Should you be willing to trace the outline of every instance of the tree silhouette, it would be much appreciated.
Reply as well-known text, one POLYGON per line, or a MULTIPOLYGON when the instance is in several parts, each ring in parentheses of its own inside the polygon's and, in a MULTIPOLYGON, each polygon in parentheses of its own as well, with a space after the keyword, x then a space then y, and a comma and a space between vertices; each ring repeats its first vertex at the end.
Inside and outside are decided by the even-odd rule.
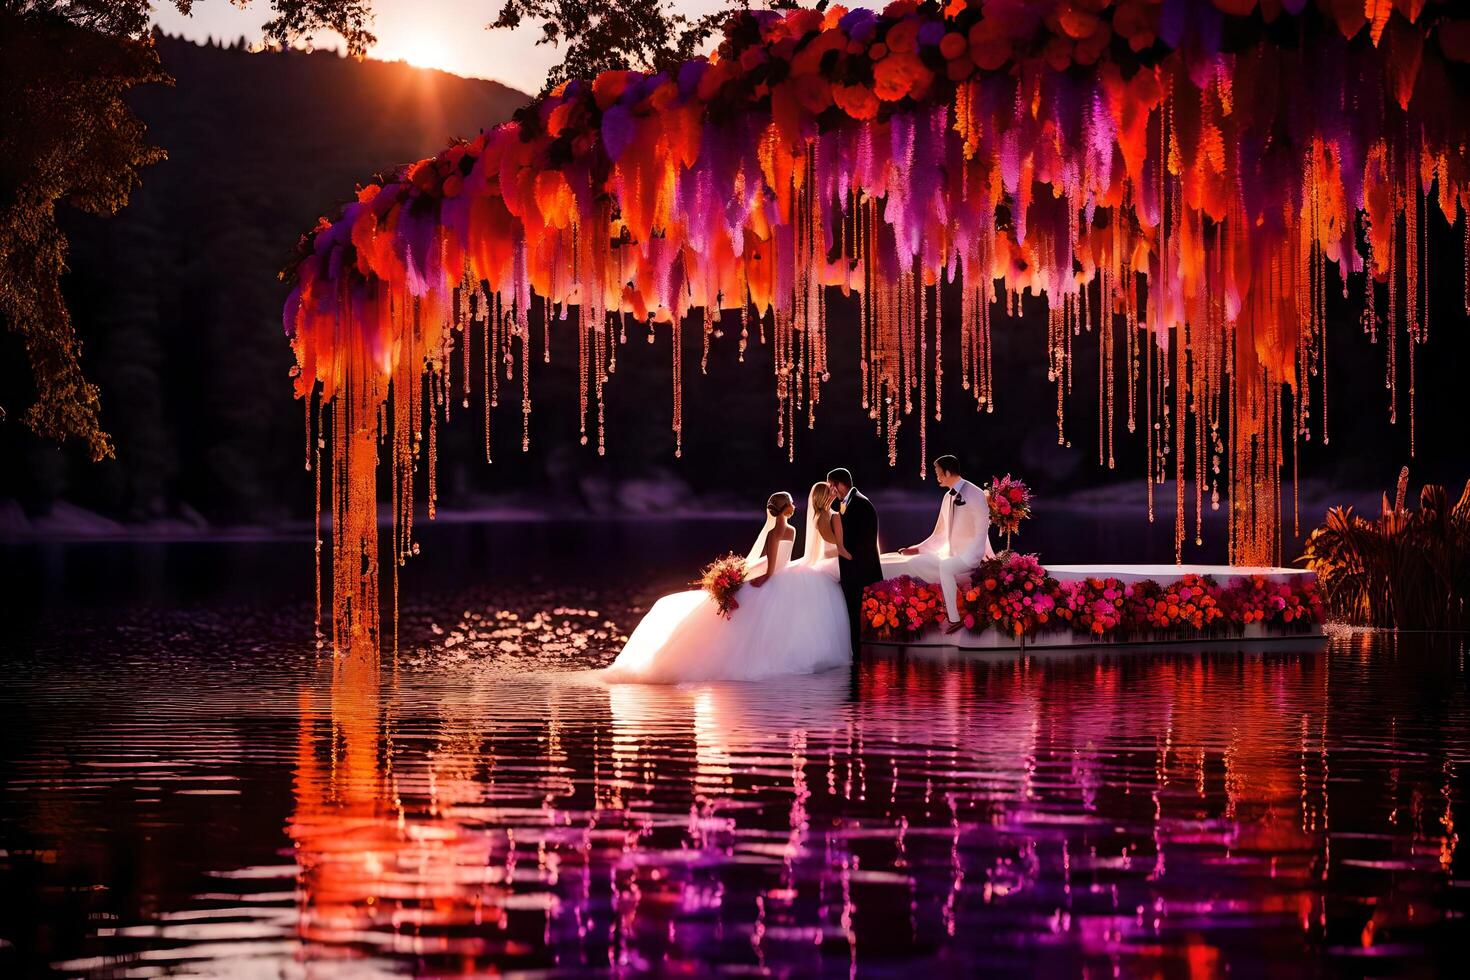
MULTIPOLYGON (((562 62, 548 73, 547 90, 571 78, 591 78, 602 71, 612 69, 667 70, 694 56, 729 14, 728 8, 691 19, 678 12, 670 0, 506 0, 491 29, 514 29, 527 20, 539 22, 542 34, 537 44, 566 45, 562 62)), ((730 7, 747 7, 745 2, 731 2, 730 7)))
MULTIPOLYGON (((139 181, 139 169, 164 158, 164 151, 144 143, 144 125, 123 99, 137 85, 169 82, 148 34, 151 0, 0 0, 0 167, 0 316, 25 349, 31 387, 24 422, 38 434, 52 440, 79 439, 95 461, 113 454, 112 439, 99 427, 99 391, 84 375, 79 362, 80 346, 60 289, 66 266, 67 240, 57 224, 58 203, 104 217, 122 208, 139 181)), ((375 41, 366 28, 370 10, 367 0, 269 0, 275 16, 265 27, 267 38, 285 44, 324 28, 336 31, 355 54, 375 41)), ((189 13, 194 0, 171 0, 180 11, 189 13)), ((8 415, 0 401, 0 421, 8 415)))
MULTIPOLYGON (((123 99, 134 86, 172 81, 161 66, 148 31, 152 0, 0 0, 0 82, 7 97, 0 104, 0 318, 23 345, 29 368, 30 392, 0 392, 0 423, 7 419, 6 400, 29 398, 23 421, 44 439, 83 441, 93 461, 113 455, 113 441, 99 424, 99 389, 82 374, 79 343, 60 286, 66 267, 67 240, 57 223, 57 204, 108 217, 126 205, 144 167, 165 158, 165 150, 145 144, 143 124, 123 99)), ((547 87, 571 77, 590 77, 607 68, 664 69, 694 55, 725 15, 717 12, 693 20, 676 12, 668 0, 506 0, 491 28, 514 28, 528 19, 542 22, 542 43, 566 44, 564 62, 552 71, 547 87)), ((265 0, 275 15, 264 26, 265 40, 285 45, 327 29, 342 37, 348 53, 360 57, 376 40, 369 30, 372 0, 265 0)), ((181 13, 191 13, 195 0, 169 0, 181 13)))

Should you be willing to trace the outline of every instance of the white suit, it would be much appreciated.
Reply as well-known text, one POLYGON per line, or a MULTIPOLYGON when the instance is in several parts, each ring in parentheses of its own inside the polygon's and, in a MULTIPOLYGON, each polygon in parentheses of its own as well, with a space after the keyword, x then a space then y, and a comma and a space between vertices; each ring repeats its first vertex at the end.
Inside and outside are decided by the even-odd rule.
POLYGON ((988 497, 982 489, 962 479, 945 494, 933 534, 916 546, 920 553, 910 556, 885 556, 884 570, 887 577, 905 574, 940 584, 949 620, 956 623, 959 619, 957 604, 957 577, 969 572, 983 560, 994 555, 988 539, 989 515, 988 497))

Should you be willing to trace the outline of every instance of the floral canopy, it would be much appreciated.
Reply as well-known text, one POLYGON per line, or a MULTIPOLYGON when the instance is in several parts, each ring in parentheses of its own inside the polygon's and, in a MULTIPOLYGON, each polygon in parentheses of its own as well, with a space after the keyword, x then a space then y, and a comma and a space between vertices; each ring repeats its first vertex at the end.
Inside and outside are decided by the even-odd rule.
POLYGON ((1466 207, 1470 13, 1434 0, 959 0, 946 5, 897 0, 880 12, 836 6, 734 14, 716 51, 664 74, 616 71, 566 83, 500 125, 369 185, 301 240, 283 320, 297 359, 295 391, 330 438, 335 642, 378 636, 376 473, 385 442, 395 510, 394 570, 413 545, 413 502, 422 491, 434 513, 435 421, 478 376, 488 417, 504 386, 517 388, 527 417, 533 332, 576 334, 584 440, 603 445, 601 398, 629 322, 672 333, 675 451, 686 332, 707 348, 727 312, 740 320, 741 348, 756 325, 773 345, 779 437, 789 453, 820 402, 831 342, 857 348, 865 410, 895 459, 899 426, 925 427, 940 403, 946 361, 983 410, 992 410, 991 321, 1017 313, 1026 293, 1047 302, 1048 378, 1056 386, 1058 440, 1082 336, 1099 359, 1099 460, 1112 464, 1115 429, 1144 430, 1149 486, 1173 478, 1176 551, 1186 541, 1189 496, 1197 535, 1204 498, 1228 500, 1231 560, 1263 565, 1279 555, 1282 473, 1298 438, 1327 438, 1327 264, 1368 276, 1361 326, 1386 347, 1389 412, 1401 408, 1395 380, 1428 335, 1426 258, 1431 211, 1455 224, 1466 207), (827 316, 833 290, 857 297, 857 316, 827 316))

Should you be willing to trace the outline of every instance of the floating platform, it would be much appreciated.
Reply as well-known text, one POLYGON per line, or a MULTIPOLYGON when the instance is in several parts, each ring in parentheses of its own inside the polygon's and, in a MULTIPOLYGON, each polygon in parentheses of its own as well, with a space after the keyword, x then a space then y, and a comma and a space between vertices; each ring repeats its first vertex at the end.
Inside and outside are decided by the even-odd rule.
MULTIPOLYGON (((1235 649, 1245 651, 1263 650, 1312 652, 1324 649, 1328 641, 1319 623, 1305 629, 1285 630, 1259 623, 1245 625, 1241 630, 1190 636, 1169 632, 1156 637, 1132 636, 1100 639, 1077 633, 1069 627, 1044 629, 1028 637, 1014 638, 990 629, 976 633, 965 629, 948 636, 940 626, 932 627, 915 640, 864 640, 863 646, 941 655, 947 652, 963 654, 1009 654, 1038 651, 1058 652, 1141 649, 1160 650, 1235 649)), ((1046 565, 1047 573, 1061 582, 1093 578, 1114 578, 1124 583, 1152 580, 1166 584, 1190 574, 1211 577, 1222 587, 1239 578, 1261 576, 1273 582, 1314 580, 1312 571, 1283 567, 1169 564, 1165 565, 1046 565)))
POLYGON ((1089 578, 1116 578, 1125 583, 1152 579, 1161 583, 1173 582, 1187 575, 1194 575, 1213 578, 1217 584, 1224 586, 1234 579, 1260 575, 1271 581, 1292 582, 1298 583, 1315 579, 1314 573, 1306 569, 1260 566, 1142 564, 1119 564, 1115 565, 1045 565, 1048 574, 1060 581, 1073 581, 1089 578))

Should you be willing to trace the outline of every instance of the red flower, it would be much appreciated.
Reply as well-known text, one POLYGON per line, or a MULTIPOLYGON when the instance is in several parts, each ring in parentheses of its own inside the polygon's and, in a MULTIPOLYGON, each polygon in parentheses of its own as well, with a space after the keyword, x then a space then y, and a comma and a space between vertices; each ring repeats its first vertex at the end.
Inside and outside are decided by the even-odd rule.
POLYGON ((852 118, 858 120, 874 119, 878 114, 879 102, 871 89, 863 85, 849 85, 847 86, 833 86, 832 93, 835 102, 852 118))
POLYGON ((874 65, 874 89, 877 96, 884 101, 896 101, 910 94, 919 95, 927 88, 932 78, 932 73, 914 53, 906 51, 892 53, 874 65))

